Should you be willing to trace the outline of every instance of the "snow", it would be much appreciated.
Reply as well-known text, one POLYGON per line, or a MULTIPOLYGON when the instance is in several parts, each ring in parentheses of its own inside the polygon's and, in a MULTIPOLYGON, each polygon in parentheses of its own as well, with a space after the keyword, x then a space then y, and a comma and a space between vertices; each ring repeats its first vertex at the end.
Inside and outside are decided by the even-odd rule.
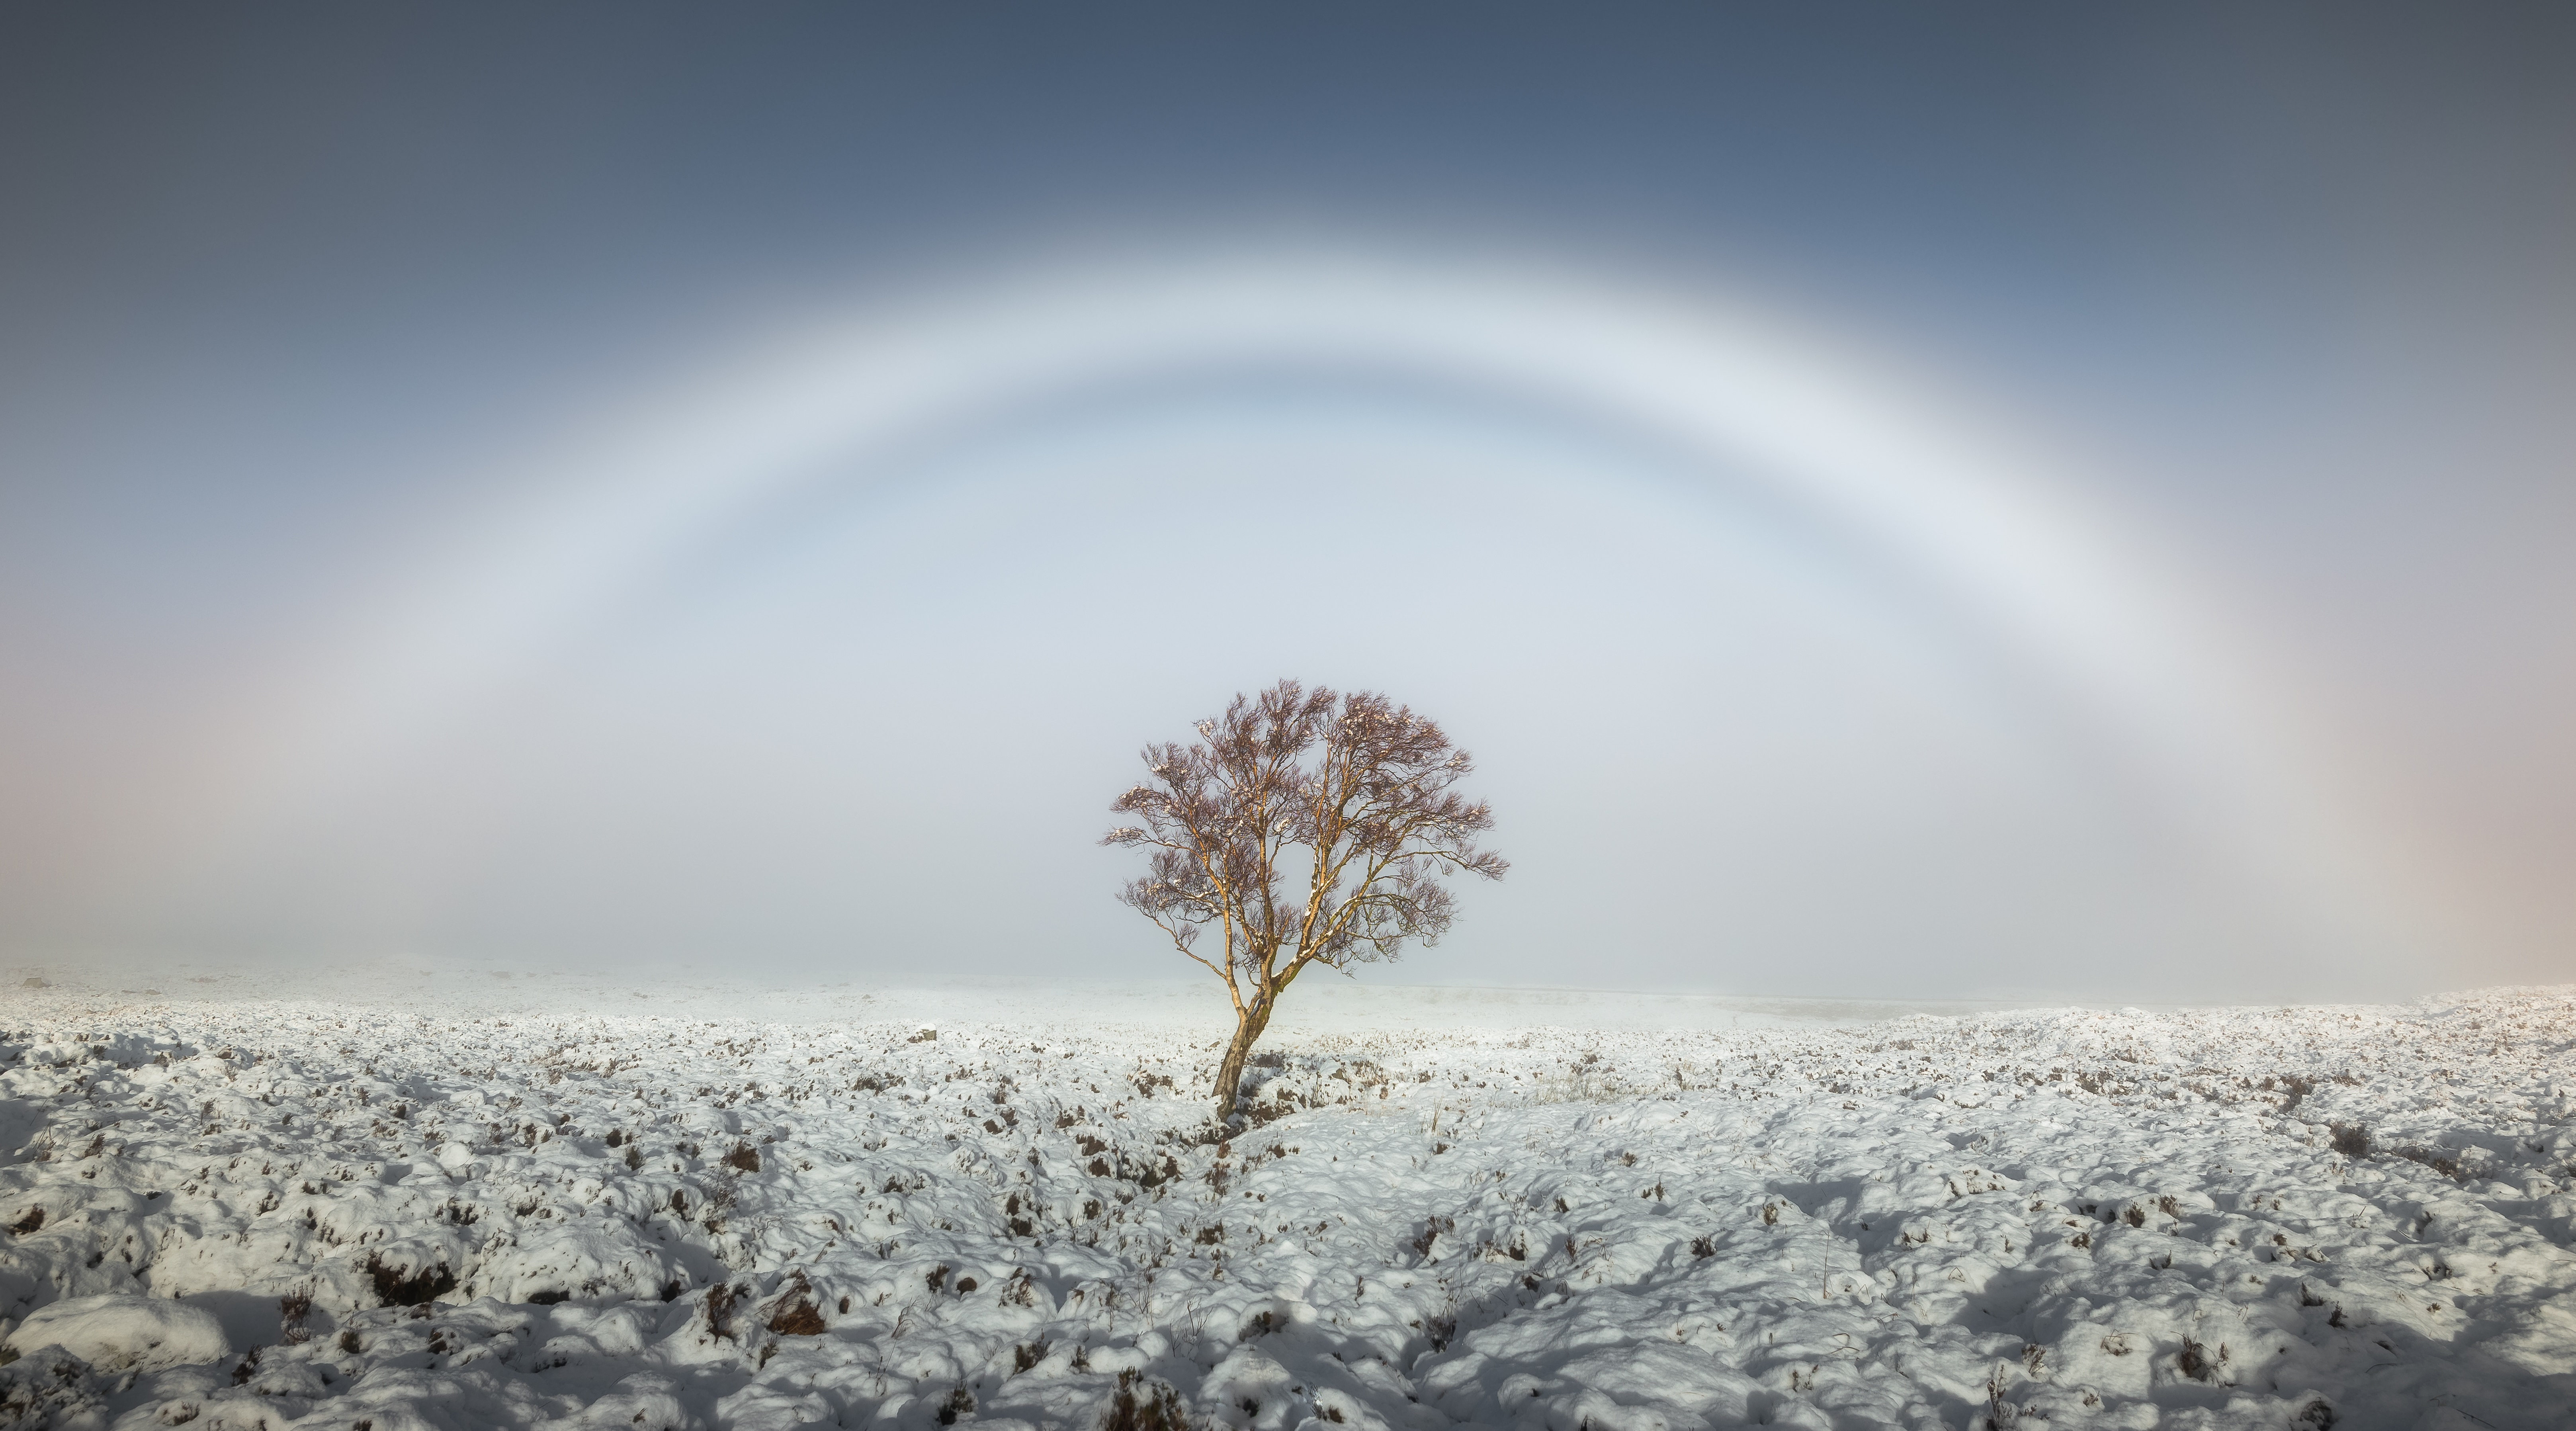
POLYGON ((233 1350, 218 1319, 209 1311, 171 1301, 128 1295, 105 1295, 63 1299, 32 1310, 7 1338, 7 1349, 21 1354, 47 1347, 58 1347, 104 1370, 169 1367, 229 1357, 233 1350))
POLYGON ((2576 1401, 2576 990, 2493 991, 2386 1008, 1948 1011, 1595 994, 1328 987, 1273 1026, 1252 1128, 1207 1125, 1222 998, 1176 985, 787 990, 366 970, 308 982, 218 977, 181 997, 83 987, 11 990, 0 1011, 1 1424, 116 1427, 1088 1426, 1176 1409, 1191 1425, 1407 1427, 2566 1427, 2576 1401))

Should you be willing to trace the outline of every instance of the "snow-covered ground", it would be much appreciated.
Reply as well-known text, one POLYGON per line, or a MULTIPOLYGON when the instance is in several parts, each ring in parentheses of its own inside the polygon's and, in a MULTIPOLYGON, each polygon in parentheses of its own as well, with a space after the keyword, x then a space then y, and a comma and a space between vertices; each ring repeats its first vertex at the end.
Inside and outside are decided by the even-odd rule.
POLYGON ((1787 1426, 2568 1427, 2576 1403, 2576 991, 2489 993, 2390 1008, 1905 1013, 1892 1007, 1333 987, 1273 1030, 1255 1126, 1226 1135, 1207 1123, 1221 1006, 1181 987, 758 991, 376 972, 315 986, 201 974, 175 992, 10 988, 0 1019, 0 1424, 225 1428, 840 1426, 1787 1426))

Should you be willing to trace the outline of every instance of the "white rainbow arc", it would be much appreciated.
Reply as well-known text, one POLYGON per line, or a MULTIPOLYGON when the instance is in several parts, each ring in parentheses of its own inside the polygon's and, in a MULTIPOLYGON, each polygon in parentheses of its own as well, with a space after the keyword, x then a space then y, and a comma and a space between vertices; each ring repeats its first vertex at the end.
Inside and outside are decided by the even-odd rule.
POLYGON ((308 800, 391 755, 617 597, 704 529, 806 477, 823 461, 855 468, 908 442, 977 425, 1092 384, 1147 382, 1241 364, 1365 365, 1544 405, 1706 457, 1914 564, 2063 680, 2238 844, 2321 909, 2391 888, 2336 795, 2309 767, 2293 715, 2134 544, 1997 432, 1976 430, 1813 340, 1705 297, 1621 288, 1531 268, 1381 256, 1254 253, 1047 271, 830 322, 544 453, 526 469, 523 494, 401 591, 350 654, 328 661, 247 769, 268 802, 308 800))

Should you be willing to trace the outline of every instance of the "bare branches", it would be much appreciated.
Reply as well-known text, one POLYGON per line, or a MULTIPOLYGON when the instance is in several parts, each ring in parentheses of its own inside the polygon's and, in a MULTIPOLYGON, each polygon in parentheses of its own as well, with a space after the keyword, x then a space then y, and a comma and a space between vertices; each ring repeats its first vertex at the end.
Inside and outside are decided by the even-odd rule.
POLYGON ((1224 978, 1239 1014, 1231 1071, 1267 1021, 1274 998, 1310 963, 1336 967, 1397 957, 1406 939, 1435 943, 1454 920, 1456 898, 1444 880, 1457 873, 1499 879, 1509 863, 1475 842, 1492 824, 1491 808, 1454 790, 1475 768, 1436 723, 1375 693, 1337 694, 1284 680, 1263 692, 1235 697, 1222 714, 1196 722, 1197 743, 1148 745, 1140 752, 1149 777, 1118 798, 1112 809, 1139 822, 1110 829, 1102 844, 1149 850, 1148 873, 1124 887, 1119 898, 1165 931, 1178 950, 1224 978), (1220 935, 1218 951, 1198 947, 1211 929, 1220 935))

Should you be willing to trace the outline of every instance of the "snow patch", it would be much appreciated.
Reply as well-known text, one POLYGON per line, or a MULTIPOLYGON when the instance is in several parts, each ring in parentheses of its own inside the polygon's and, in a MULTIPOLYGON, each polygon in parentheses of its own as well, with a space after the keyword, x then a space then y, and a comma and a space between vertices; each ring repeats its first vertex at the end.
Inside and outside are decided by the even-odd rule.
POLYGON ((201 1308, 141 1295, 126 1294, 70 1298, 34 1310, 6 1339, 6 1348, 21 1355, 47 1348, 58 1348, 102 1370, 155 1369, 214 1361, 229 1356, 233 1350, 217 1317, 201 1308))

